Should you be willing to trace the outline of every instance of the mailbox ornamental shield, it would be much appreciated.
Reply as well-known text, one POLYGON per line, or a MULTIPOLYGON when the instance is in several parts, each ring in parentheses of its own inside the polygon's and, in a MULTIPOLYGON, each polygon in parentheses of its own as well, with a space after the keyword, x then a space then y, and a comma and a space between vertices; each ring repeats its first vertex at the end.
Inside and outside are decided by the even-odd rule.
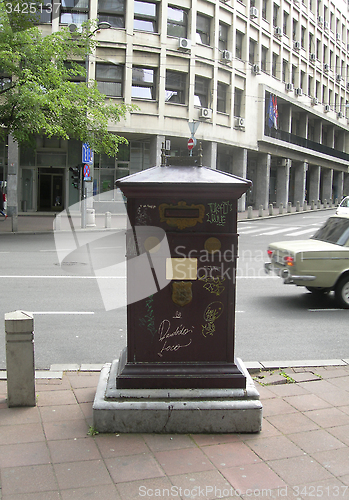
POLYGON ((192 301, 192 283, 190 282, 173 282, 172 285, 172 299, 174 303, 182 307, 188 304, 192 301))

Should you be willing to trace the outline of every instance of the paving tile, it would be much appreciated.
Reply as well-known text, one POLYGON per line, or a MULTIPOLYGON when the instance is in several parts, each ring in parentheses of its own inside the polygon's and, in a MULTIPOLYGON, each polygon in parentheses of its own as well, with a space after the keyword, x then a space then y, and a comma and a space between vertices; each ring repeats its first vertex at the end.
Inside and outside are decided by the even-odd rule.
POLYGON ((307 395, 302 395, 286 397, 285 401, 298 410, 302 412, 315 409, 325 408, 331 406, 330 404, 316 395, 310 394, 305 394, 307 395))
POLYGON ((59 487, 62 490, 67 489, 95 487, 101 485, 111 485, 112 481, 105 465, 102 460, 93 460, 89 461, 84 461, 56 464, 52 464, 55 472, 59 487))
POLYGON ((317 481, 313 483, 310 483, 298 485, 292 488, 293 495, 293 500, 297 500, 297 496, 303 498, 307 500, 311 498, 316 498, 324 500, 333 500, 336 498, 346 500, 348 500, 349 496, 349 488, 343 484, 343 476, 339 479, 333 477, 323 481, 317 481))
POLYGON ((68 420, 48 422, 43 422, 44 429, 47 440, 56 440, 72 438, 79 438, 86 437, 88 432, 88 425, 85 419, 75 419, 73 420, 68 420))
POLYGON ((149 453, 149 450, 141 434, 102 434, 94 436, 94 440, 103 458, 111 458, 119 456, 134 455, 144 453, 149 453))
POLYGON ((49 450, 51 455, 52 463, 59 463, 86 460, 96 460, 101 458, 101 455, 93 439, 89 437, 84 438, 50 441, 48 444, 49 450))
POLYGON ((348 392, 349 388, 349 374, 347 374, 347 376, 335 378, 331 378, 329 381, 331 384, 341 389, 347 390, 348 392))
POLYGON ((330 408, 308 411, 305 414, 306 416, 315 422, 320 426, 324 428, 334 427, 342 425, 346 425, 349 424, 349 416, 337 408, 332 407, 330 408))
POLYGON ((65 377, 62 379, 36 379, 35 383, 35 387, 37 394, 38 392, 51 391, 55 391, 70 390, 71 388, 69 381, 65 377))
POLYGON ((182 498, 195 498, 209 500, 230 496, 235 497, 235 492, 230 484, 219 471, 215 470, 207 471, 171 476, 171 481, 173 484, 173 491, 179 495, 182 493, 182 498))
POLYGON ((191 437, 196 443, 200 447, 213 445, 234 442, 241 441, 241 434, 192 434, 191 437))
POLYGON ((329 433, 334 436, 340 441, 346 445, 349 446, 349 425, 345 425, 343 426, 339 426, 327 429, 329 433))
POLYGON ((326 380, 327 379, 340 377, 349 375, 348 374, 348 368, 344 367, 319 367, 314 370, 316 374, 317 374, 326 380))
POLYGON ((83 414, 85 418, 92 419, 93 417, 93 406, 91 402, 87 402, 89 403, 81 403, 80 402, 79 407, 83 414))
POLYGON ((349 462, 349 451, 347 447, 339 449, 319 452, 313 453, 312 455, 323 467, 337 477, 348 474, 349 462))
POLYGON ((226 468, 235 466, 260 462, 260 459, 245 443, 239 442, 223 444, 202 448, 203 450, 214 465, 220 470, 226 468))
MULTIPOLYGON (((170 494, 173 485, 167 477, 159 477, 155 478, 134 481, 118 483, 116 486, 122 500, 140 500, 140 498, 157 498, 170 500, 175 497, 170 494)), ((180 498, 178 494, 176 498, 180 498)))
POLYGON ((142 454, 132 455, 107 459, 105 461, 106 465, 114 483, 129 482, 129 481, 161 477, 165 475, 158 463, 150 453, 143 453, 142 454))
POLYGON ((39 409, 42 421, 45 422, 59 422, 63 420, 70 420, 83 419, 84 415, 79 405, 64 405, 60 406, 48 406, 40 407, 39 409))
POLYGON ((90 402, 91 404, 94 400, 96 392, 96 387, 92 387, 94 388, 81 388, 73 389, 76 398, 79 404, 80 403, 85 403, 90 402))
POLYGON ((272 393, 278 397, 296 396, 298 395, 309 394, 304 388, 299 386, 299 384, 284 384, 282 385, 278 385, 270 386, 269 389, 272 393))
POLYGON ((256 384, 256 388, 260 396, 260 399, 264 401, 268 399, 275 398, 275 394, 274 393, 271 389, 272 386, 270 386, 266 387, 259 384, 256 384))
POLYGON ((53 470, 51 465, 47 464, 48 465, 35 465, 16 467, 4 468, 1 473, 2 494, 5 495, 25 493, 45 491, 51 491, 56 489, 57 485, 53 470))
POLYGON ((144 434, 143 438, 145 442, 152 452, 159 451, 196 447, 195 443, 189 435, 181 434, 144 434))
POLYGON ((263 417, 267 417, 271 415, 282 415, 286 414, 295 413, 296 409, 289 404, 287 402, 280 398, 275 398, 273 399, 269 399, 265 401, 262 401, 263 405, 263 417))
POLYGON ((0 436, 0 445, 20 443, 37 442, 44 441, 45 438, 42 426, 40 423, 32 423, 30 424, 22 424, 2 426, 0 436))
POLYGON ((1 496, 2 500, 61 500, 60 492, 57 490, 53 491, 37 492, 21 494, 7 495, 5 495, 1 496))
POLYGON ((291 487, 286 485, 275 489, 270 488, 266 488, 259 493, 257 490, 258 497, 252 496, 253 492, 247 491, 246 495, 242 494, 240 498, 243 500, 252 500, 250 499, 256 500, 260 498, 264 500, 274 500, 278 499, 283 500, 302 500, 300 496, 296 497, 293 492, 291 487))
POLYGON ((275 460, 268 462, 268 464, 275 472, 279 476, 289 485, 293 486, 297 486, 304 483, 308 483, 328 479, 333 477, 331 473, 329 472, 311 457, 305 455, 300 457, 295 457, 287 459, 275 460))
POLYGON ((32 423, 40 423, 40 415, 39 411, 37 407, 13 408, 6 407, 0 410, 0 426, 7 425, 25 424, 32 423))
POLYGON ((248 464, 225 469, 221 472, 239 494, 246 494, 267 489, 276 489, 286 486, 284 481, 269 467, 264 463, 260 463, 256 464, 248 464))
POLYGON ((37 443, 28 443, 4 445, 0 446, 0 468, 21 466, 46 464, 50 463, 50 459, 46 443, 42 442, 37 443))
POLYGON ((301 413, 291 413, 293 414, 281 415, 273 415, 267 418, 269 422, 284 434, 292 434, 298 432, 304 431, 308 431, 318 429, 318 425, 312 420, 303 414, 301 413))
POLYGON ((103 498, 106 500, 118 500, 121 498, 117 490, 115 485, 99 485, 86 488, 75 488, 61 491, 62 500, 100 500, 103 498))
POLYGON ((274 436, 279 435, 282 433, 275 426, 268 422, 268 420, 264 419, 262 421, 262 427, 261 432, 257 433, 246 433, 240 434, 240 438, 242 442, 247 442, 251 439, 264 438, 270 436, 274 436))
POLYGON ((349 415, 349 406, 342 406, 341 405, 340 410, 349 415))
POLYGON ((319 396, 319 397, 330 404, 334 406, 336 406, 341 407, 346 405, 348 401, 348 392, 342 389, 334 387, 330 390, 317 395, 319 396))
POLYGON ((215 469, 214 467, 206 455, 200 449, 195 447, 196 448, 187 448, 176 450, 159 451, 154 453, 155 457, 167 475, 172 475, 186 473, 196 472, 215 469))
POLYGON ((307 453, 311 454, 315 452, 328 450, 341 448, 345 446, 340 440, 335 438, 335 437, 325 430, 319 429, 320 430, 308 431, 308 432, 292 434, 288 435, 288 438, 296 444, 303 450, 307 453))
POLYGON ((248 445, 263 461, 267 461, 276 459, 287 458, 302 455, 303 451, 285 436, 279 435, 281 436, 268 437, 263 439, 249 440, 248 445))
POLYGON ((95 391, 96 389, 98 384, 99 378, 99 373, 97 374, 92 374, 86 373, 80 374, 68 374, 67 377, 71 385, 74 389, 79 388, 94 388, 95 391))
POLYGON ((40 406, 69 405, 76 404, 76 400, 74 394, 72 390, 58 390, 54 391, 43 391, 37 392, 37 405, 40 406))

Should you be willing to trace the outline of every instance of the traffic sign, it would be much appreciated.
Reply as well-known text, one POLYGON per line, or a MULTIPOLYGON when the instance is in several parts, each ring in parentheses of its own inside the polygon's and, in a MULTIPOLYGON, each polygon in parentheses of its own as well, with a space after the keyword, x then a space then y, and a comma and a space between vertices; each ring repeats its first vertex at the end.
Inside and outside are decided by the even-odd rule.
POLYGON ((83 143, 82 148, 82 162, 85 163, 92 163, 93 161, 93 152, 88 143, 83 143))
POLYGON ((188 141, 188 150, 191 151, 193 149, 194 145, 194 138, 190 138, 188 141))
POLYGON ((91 180, 90 173, 90 166, 87 164, 85 164, 83 168, 83 172, 84 180, 86 181, 91 180))

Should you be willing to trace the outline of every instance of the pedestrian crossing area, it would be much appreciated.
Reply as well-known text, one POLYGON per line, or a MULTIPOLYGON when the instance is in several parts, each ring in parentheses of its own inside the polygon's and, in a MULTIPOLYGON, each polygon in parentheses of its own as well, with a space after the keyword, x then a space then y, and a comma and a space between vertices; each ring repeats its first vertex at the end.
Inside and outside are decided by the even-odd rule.
POLYGON ((255 223, 254 225, 246 223, 238 223, 238 234, 241 236, 249 236, 253 238, 261 236, 278 236, 276 235, 291 237, 299 237, 310 238, 323 224, 319 222, 320 223, 316 223, 288 226, 287 227, 275 224, 265 224, 257 229, 255 223))

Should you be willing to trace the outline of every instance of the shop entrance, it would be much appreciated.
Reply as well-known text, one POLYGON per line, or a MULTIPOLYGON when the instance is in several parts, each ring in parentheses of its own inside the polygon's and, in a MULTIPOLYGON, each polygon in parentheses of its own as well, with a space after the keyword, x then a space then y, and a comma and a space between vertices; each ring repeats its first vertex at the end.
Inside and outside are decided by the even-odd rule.
POLYGON ((63 169, 45 168, 40 168, 38 174, 38 211, 61 211, 64 207, 63 193, 64 177, 64 173, 63 169))

